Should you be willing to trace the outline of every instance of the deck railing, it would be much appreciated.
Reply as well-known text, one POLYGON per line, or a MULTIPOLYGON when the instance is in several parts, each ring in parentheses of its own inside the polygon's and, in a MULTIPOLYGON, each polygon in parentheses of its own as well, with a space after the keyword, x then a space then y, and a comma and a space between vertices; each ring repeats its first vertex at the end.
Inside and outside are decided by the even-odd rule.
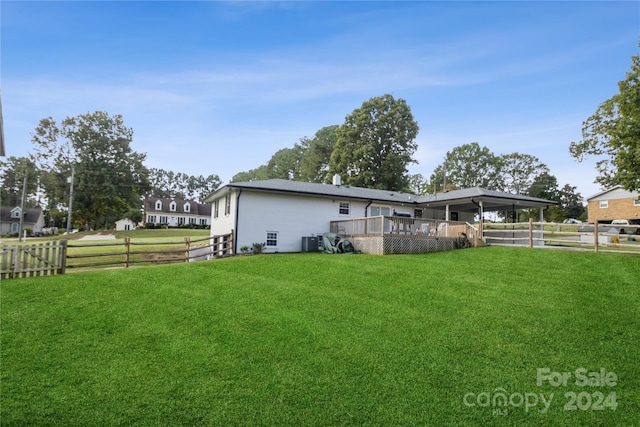
POLYGON ((330 231, 334 233, 350 237, 356 237, 394 235, 401 235, 418 237, 422 238, 427 237, 437 238, 442 237, 448 237, 457 238, 462 231, 468 235, 474 234, 474 228, 467 223, 460 221, 451 221, 394 216, 374 216, 372 217, 356 218, 345 220, 330 221, 330 231))

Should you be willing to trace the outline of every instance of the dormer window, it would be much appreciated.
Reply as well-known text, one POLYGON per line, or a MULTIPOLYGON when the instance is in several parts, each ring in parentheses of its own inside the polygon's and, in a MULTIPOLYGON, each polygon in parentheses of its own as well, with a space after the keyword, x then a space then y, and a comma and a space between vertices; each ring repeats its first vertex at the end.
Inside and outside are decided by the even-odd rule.
POLYGON ((162 202, 159 200, 157 200, 155 205, 155 209, 159 211, 162 210, 162 202))
POLYGON ((176 205, 175 201, 172 201, 170 204, 170 211, 175 212, 176 210, 176 205))
POLYGON ((184 204, 184 212, 190 212, 190 203, 188 202, 184 204))
POLYGON ((11 217, 14 218, 20 218, 20 215, 21 209, 17 207, 11 211, 11 217))

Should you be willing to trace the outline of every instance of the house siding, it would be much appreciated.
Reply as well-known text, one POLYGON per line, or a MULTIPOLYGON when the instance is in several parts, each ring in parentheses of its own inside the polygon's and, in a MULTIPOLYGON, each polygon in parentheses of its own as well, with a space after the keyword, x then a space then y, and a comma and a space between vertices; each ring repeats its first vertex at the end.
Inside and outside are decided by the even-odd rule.
POLYGON ((639 199, 639 193, 627 191, 621 188, 615 188, 611 190, 590 198, 588 201, 588 222, 590 223, 611 221, 617 219, 640 219, 640 206, 634 204, 634 200, 639 199), (607 201, 607 208, 600 208, 600 201, 607 201))
POLYGON ((275 198, 272 194, 244 191, 240 199, 240 214, 238 219, 237 240, 238 248, 245 245, 251 247, 253 243, 264 243, 268 232, 278 232, 278 247, 265 247, 264 252, 300 252, 302 237, 329 232, 330 220, 361 217, 365 216, 366 202, 295 195, 279 195, 275 198), (340 214, 340 203, 349 203, 349 214, 340 214))

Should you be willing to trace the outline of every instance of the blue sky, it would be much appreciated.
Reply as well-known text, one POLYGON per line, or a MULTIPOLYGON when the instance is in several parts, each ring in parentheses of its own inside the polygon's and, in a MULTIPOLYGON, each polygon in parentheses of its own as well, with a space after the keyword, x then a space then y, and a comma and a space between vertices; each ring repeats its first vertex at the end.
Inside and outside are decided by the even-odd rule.
POLYGON ((323 127, 343 123, 345 117, 369 98, 389 93, 407 101, 419 126, 417 161, 409 171, 429 176, 451 148, 474 141, 498 154, 518 152, 534 155, 549 166, 561 185, 576 185, 584 197, 596 193, 594 161, 576 163, 568 153, 569 143, 580 139, 582 122, 594 113, 599 104, 612 96, 631 65, 631 57, 639 52, 640 2, 510 2, 506 1, 320 2, 111 1, 41 2, 2 0, 1 5, 1 88, 7 155, 24 156, 31 150, 30 134, 42 118, 50 116, 57 120, 96 110, 123 115, 126 125, 134 130, 133 150, 147 153, 147 166, 197 175, 217 174, 226 183, 236 173, 264 165, 277 150, 289 147, 323 127))

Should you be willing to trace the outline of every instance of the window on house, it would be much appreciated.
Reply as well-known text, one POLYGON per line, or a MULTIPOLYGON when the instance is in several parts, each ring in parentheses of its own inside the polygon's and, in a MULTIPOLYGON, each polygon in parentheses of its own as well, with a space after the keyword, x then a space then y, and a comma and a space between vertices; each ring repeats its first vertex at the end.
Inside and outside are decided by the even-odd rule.
POLYGON ((384 216, 388 216, 391 214, 390 209, 389 207, 373 206, 370 209, 371 216, 378 216, 382 215, 384 216))
POLYGON ((185 224, 186 220, 185 217, 178 217, 178 225, 181 225, 185 224))
POLYGON ((162 208, 162 202, 160 201, 156 201, 155 208, 157 210, 161 210, 162 208))
POLYGON ((339 214, 344 215, 349 215, 350 209, 350 204, 346 202, 340 202, 339 207, 339 214))
POLYGON ((216 218, 218 218, 219 214, 219 199, 214 201, 214 213, 213 217, 216 218))
POLYGON ((11 216, 14 218, 20 218, 20 209, 16 209, 11 212, 11 216))
POLYGON ((201 218, 200 221, 200 225, 207 225, 207 219, 203 218, 201 218))
POLYGON ((423 211, 421 210, 423 209, 414 209, 414 218, 422 218, 423 211))
POLYGON ((151 223, 155 223, 156 221, 156 216, 154 215, 148 215, 147 218, 147 222, 151 223))
POLYGON ((185 203, 184 207, 184 211, 186 212, 190 212, 190 205, 189 203, 185 203))
POLYGON ((12 223, 10 227, 12 233, 14 232, 18 232, 19 230, 19 223, 12 223))
POLYGON ((159 219, 159 223, 164 224, 168 224, 168 217, 166 216, 160 216, 159 219))
POLYGON ((196 224, 196 218, 190 217, 189 220, 189 224, 196 224))
POLYGON ((176 204, 175 202, 171 202, 170 207, 170 211, 175 212, 176 210, 176 204))
POLYGON ((635 199, 634 198, 633 205, 636 206, 640 206, 640 197, 635 199))
POLYGON ((605 209, 603 208, 608 208, 608 200, 601 200, 599 203, 599 207, 605 209))
POLYGON ((278 232, 267 232, 266 237, 266 247, 277 247, 278 243, 278 232))
POLYGON ((228 193, 225 197, 225 215, 229 215, 231 210, 230 208, 231 204, 231 195, 229 194, 228 193))

